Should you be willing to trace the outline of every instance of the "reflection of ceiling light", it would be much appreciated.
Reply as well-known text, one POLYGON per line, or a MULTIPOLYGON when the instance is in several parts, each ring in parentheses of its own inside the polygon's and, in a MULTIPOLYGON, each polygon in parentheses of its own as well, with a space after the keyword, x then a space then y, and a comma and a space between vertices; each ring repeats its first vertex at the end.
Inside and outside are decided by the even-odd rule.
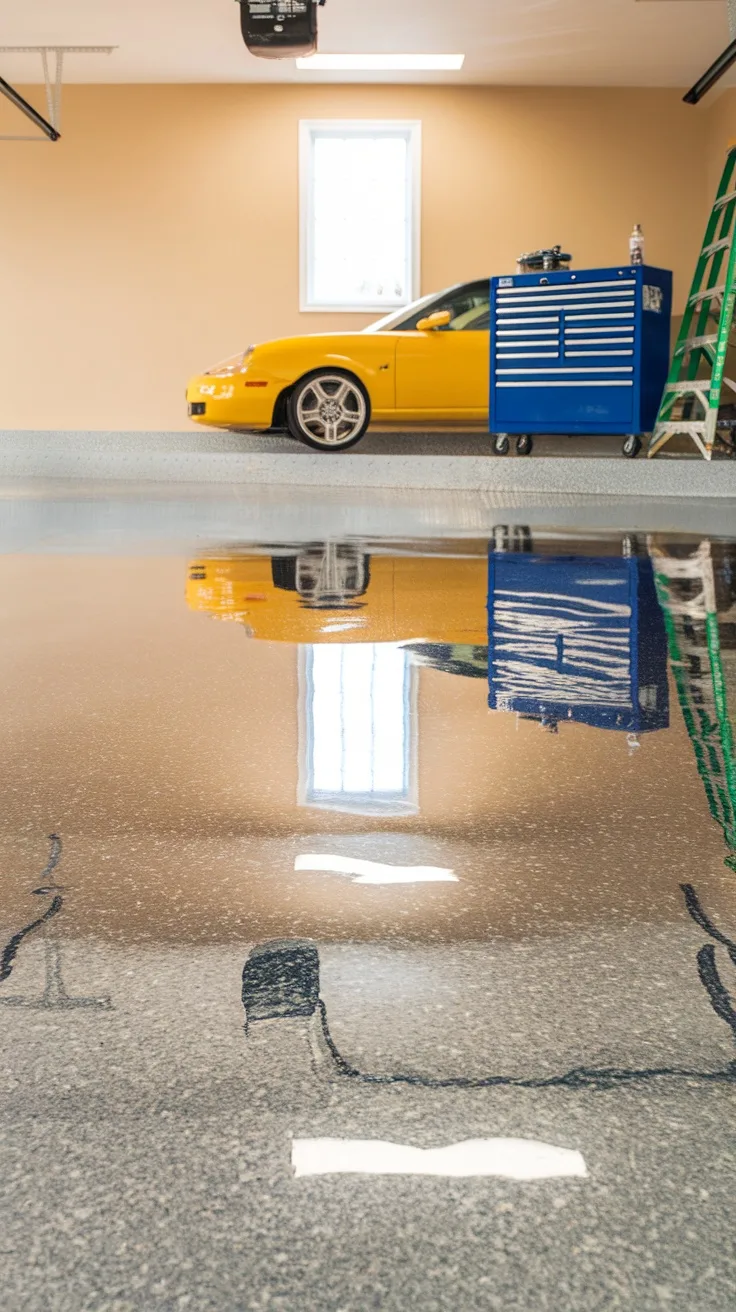
POLYGON ((457 1177, 492 1176, 518 1180, 575 1177, 588 1178, 587 1168, 582 1153, 532 1140, 498 1138, 467 1141, 433 1149, 424 1149, 381 1141, 338 1139, 295 1139, 292 1143, 292 1165, 296 1176, 351 1173, 390 1175, 423 1175, 457 1177))
POLYGON ((457 71, 463 68, 465 55, 425 54, 317 54, 308 57, 296 59, 296 67, 301 71, 366 71, 373 72, 388 71, 392 72, 433 71, 457 71))
POLYGON ((306 854, 295 857, 294 871, 314 871, 326 873, 335 873, 354 876, 353 882, 360 884, 400 884, 430 882, 458 882, 456 874, 449 869, 427 866, 398 866, 366 860, 325 854, 306 854))

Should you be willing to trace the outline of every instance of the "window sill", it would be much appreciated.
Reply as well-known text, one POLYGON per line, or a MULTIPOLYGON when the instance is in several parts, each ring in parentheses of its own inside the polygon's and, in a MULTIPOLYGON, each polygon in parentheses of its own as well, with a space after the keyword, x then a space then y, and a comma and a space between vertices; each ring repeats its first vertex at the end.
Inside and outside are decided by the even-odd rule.
POLYGON ((305 796, 299 798, 299 805, 322 810, 371 817, 399 818, 419 814, 419 806, 417 801, 409 797, 392 799, 378 798, 371 800, 360 796, 352 797, 348 794, 336 794, 332 796, 323 794, 310 795, 308 791, 305 796))
POLYGON ((300 304, 300 313, 332 313, 336 314, 345 313, 386 315, 395 311, 408 307, 413 302, 404 300, 390 303, 357 305, 351 304, 300 304))

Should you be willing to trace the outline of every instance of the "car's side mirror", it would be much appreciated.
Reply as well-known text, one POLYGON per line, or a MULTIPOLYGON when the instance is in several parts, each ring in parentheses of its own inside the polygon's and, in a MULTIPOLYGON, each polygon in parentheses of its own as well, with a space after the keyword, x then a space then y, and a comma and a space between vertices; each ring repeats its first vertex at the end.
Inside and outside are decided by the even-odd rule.
POLYGON ((452 321, 452 313, 448 310, 444 310, 435 312, 424 318, 419 320, 416 326, 416 330, 420 332, 433 331, 447 327, 452 321))

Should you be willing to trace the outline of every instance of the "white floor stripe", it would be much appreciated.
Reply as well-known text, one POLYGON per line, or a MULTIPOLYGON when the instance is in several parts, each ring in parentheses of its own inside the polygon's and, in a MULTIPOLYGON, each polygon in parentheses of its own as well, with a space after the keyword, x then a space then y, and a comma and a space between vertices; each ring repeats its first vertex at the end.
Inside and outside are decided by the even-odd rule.
POLYGON ((324 873, 335 873, 353 876, 353 882, 360 884, 400 884, 430 882, 458 882, 457 877, 451 869, 426 866, 398 866, 367 860, 328 854, 305 854, 295 857, 294 871, 312 871, 324 873))
POLYGON ((533 1180, 567 1177, 587 1178, 588 1172, 582 1153, 533 1140, 497 1138, 470 1140, 433 1149, 424 1149, 383 1141, 338 1139, 295 1139, 292 1143, 292 1165, 296 1177, 332 1174, 418 1175, 454 1177, 499 1177, 517 1180, 533 1180))

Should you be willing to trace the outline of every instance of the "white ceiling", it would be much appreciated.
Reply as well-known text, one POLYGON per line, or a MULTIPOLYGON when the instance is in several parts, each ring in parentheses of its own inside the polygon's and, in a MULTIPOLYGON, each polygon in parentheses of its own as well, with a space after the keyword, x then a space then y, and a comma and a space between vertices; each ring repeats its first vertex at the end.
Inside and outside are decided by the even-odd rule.
MULTIPOLYGON (((465 52, 467 59, 462 74, 318 75, 321 81, 455 82, 507 85, 561 85, 690 86, 728 42, 727 0, 329 0, 320 13, 320 49, 326 52, 465 52)), ((77 55, 67 57, 65 82, 202 82, 313 81, 316 75, 297 74, 293 61, 269 62, 252 57, 242 44, 236 0, 0 0, 0 45, 68 44, 117 45, 113 55, 77 55)), ((0 54, 0 73, 13 83, 40 81, 40 61, 32 56, 0 54)))

